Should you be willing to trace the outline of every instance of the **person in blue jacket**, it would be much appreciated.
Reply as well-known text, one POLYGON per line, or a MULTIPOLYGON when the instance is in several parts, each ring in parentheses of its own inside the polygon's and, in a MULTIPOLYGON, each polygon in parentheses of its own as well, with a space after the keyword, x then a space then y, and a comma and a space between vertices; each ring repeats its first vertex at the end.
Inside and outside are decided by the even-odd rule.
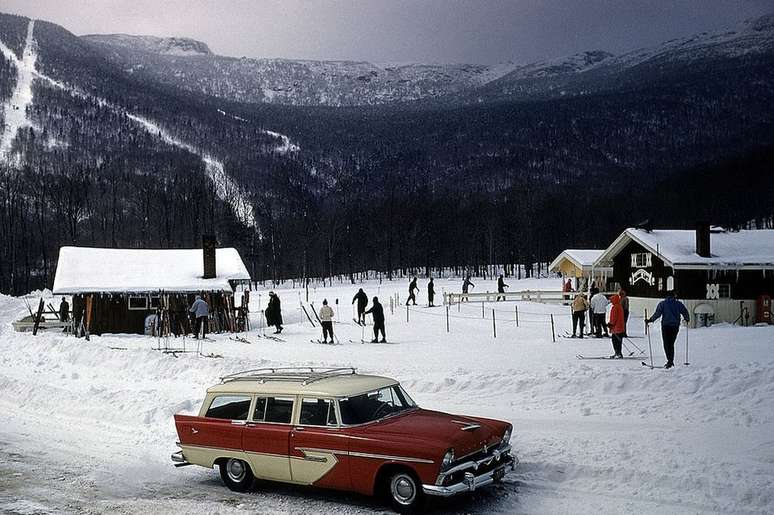
POLYGON ((659 303, 654 314, 645 321, 647 325, 661 318, 662 334, 663 345, 667 360, 664 368, 668 369, 674 367, 674 345, 679 332, 681 317, 687 322, 690 320, 689 313, 685 305, 680 301, 676 299, 674 291, 669 291, 665 299, 659 303))

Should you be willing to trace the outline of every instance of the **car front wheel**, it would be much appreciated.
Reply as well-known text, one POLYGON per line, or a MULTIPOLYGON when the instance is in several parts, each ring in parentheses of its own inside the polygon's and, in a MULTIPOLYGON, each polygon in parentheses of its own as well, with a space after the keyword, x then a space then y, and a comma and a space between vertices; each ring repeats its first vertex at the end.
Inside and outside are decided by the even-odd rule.
POLYGON ((424 495, 421 485, 414 475, 406 471, 399 471, 390 476, 388 484, 388 493, 392 505, 395 510, 400 513, 416 513, 422 505, 424 499, 424 495))
POLYGON ((254 479, 253 474, 248 464, 241 459, 231 458, 219 463, 221 477, 226 486, 232 491, 243 492, 247 491, 252 486, 254 479))

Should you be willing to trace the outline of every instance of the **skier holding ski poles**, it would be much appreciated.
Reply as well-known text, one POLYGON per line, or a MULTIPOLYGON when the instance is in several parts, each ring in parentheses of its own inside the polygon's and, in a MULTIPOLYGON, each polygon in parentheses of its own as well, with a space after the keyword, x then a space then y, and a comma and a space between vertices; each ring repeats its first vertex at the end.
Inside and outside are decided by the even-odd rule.
POLYGON ((327 299, 324 299, 321 307, 319 311, 319 318, 323 333, 323 343, 327 343, 328 334, 330 334, 331 343, 334 343, 333 323, 334 311, 328 304, 327 299))
POLYGON ((501 299, 505 302, 506 298, 504 294, 505 292, 505 288, 509 288, 509 285, 508 285, 504 283, 504 279, 502 274, 500 274, 497 283, 498 289, 498 296, 496 297, 496 301, 500 301, 501 299))
POLYGON ((679 332, 681 316, 687 324, 690 319, 689 313, 685 305, 680 301, 676 299, 674 291, 669 291, 666 298, 658 304, 656 310, 652 316, 645 320, 647 331, 647 325, 661 318, 662 339, 667 362, 664 366, 665 370, 674 367, 674 344, 677 338, 679 332))
POLYGON ((625 325, 624 312, 621 303, 620 295, 613 294, 610 299, 612 306, 609 321, 607 325, 610 329, 614 354, 610 359, 623 359, 622 350, 623 339, 625 332, 625 325))
POLYGON ((462 290, 462 294, 461 301, 468 301, 469 299, 468 295, 469 291, 469 288, 474 287, 476 286, 470 281, 470 277, 468 274, 463 281, 462 290))
POLYGON ((435 293, 434 284, 433 278, 431 277, 427 286, 428 302, 428 307, 434 307, 434 297, 435 293))
POLYGON ((364 313, 371 314, 374 322, 373 328, 374 334, 374 338, 370 343, 375 343, 379 342, 378 337, 380 331, 382 336, 381 343, 386 343, 385 326, 384 312, 383 307, 379 302, 378 297, 373 297, 373 304, 371 308, 364 313))

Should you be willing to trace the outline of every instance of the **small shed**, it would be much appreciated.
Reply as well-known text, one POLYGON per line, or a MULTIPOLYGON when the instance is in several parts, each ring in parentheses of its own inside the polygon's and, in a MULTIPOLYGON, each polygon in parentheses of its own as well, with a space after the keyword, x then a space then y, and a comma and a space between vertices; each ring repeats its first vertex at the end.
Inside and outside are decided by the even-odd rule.
POLYGON ((233 295, 239 283, 250 281, 250 276, 237 250, 233 248, 215 248, 213 241, 205 240, 204 249, 118 249, 77 247, 67 246, 60 249, 53 290, 54 295, 73 295, 72 309, 76 329, 83 319, 86 331, 96 334, 109 333, 144 333, 147 316, 166 314, 170 332, 177 334, 191 332, 187 310, 197 294, 203 295, 211 307, 210 324, 211 330, 233 330, 234 301, 233 295))
POLYGON ((627 229, 597 258, 596 266, 613 266, 613 279, 628 291, 632 312, 652 311, 670 289, 683 301, 700 324, 708 321, 738 323, 756 320, 756 304, 759 297, 774 294, 774 230, 750 230, 730 231, 700 223, 695 230, 667 230, 627 229))
POLYGON ((604 251, 596 249, 567 249, 558 255, 549 266, 550 271, 561 274, 564 279, 569 278, 574 279, 574 289, 577 291, 584 291, 588 289, 590 280, 601 288, 604 289, 608 277, 612 275, 612 267, 606 266, 595 266, 597 259, 601 256, 604 251))

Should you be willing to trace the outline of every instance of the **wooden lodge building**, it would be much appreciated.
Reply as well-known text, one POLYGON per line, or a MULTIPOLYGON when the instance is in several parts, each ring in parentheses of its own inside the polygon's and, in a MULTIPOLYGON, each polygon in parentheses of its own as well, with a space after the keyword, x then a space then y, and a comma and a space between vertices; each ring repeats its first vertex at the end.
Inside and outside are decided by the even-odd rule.
POLYGON ((771 316, 764 313, 771 308, 771 301, 765 298, 774 294, 774 230, 752 230, 730 231, 712 228, 707 224, 700 224, 696 230, 666 230, 626 229, 597 259, 595 267, 612 267, 612 275, 608 280, 608 288, 624 287, 630 297, 631 311, 635 315, 652 314, 660 300, 671 290, 685 303, 691 313, 693 326, 719 322, 751 324, 757 321, 771 322, 771 316))
POLYGON ((566 282, 567 277, 573 280, 573 286, 575 291, 584 291, 588 290, 590 285, 595 283, 601 288, 603 288, 608 277, 612 275, 612 267, 595 267, 597 259, 601 256, 604 251, 595 249, 566 249, 548 266, 551 272, 559 273, 566 282))
POLYGON ((233 248, 215 248, 215 240, 206 238, 202 249, 123 249, 64 247, 60 249, 53 290, 54 295, 72 296, 73 319, 77 327, 82 319, 84 329, 92 334, 115 333, 144 334, 149 315, 158 315, 167 323, 165 333, 184 334, 191 332, 188 310, 197 294, 201 294, 210 306, 210 331, 236 330, 235 319, 234 293, 238 284, 250 281, 250 276, 237 250, 233 248))

